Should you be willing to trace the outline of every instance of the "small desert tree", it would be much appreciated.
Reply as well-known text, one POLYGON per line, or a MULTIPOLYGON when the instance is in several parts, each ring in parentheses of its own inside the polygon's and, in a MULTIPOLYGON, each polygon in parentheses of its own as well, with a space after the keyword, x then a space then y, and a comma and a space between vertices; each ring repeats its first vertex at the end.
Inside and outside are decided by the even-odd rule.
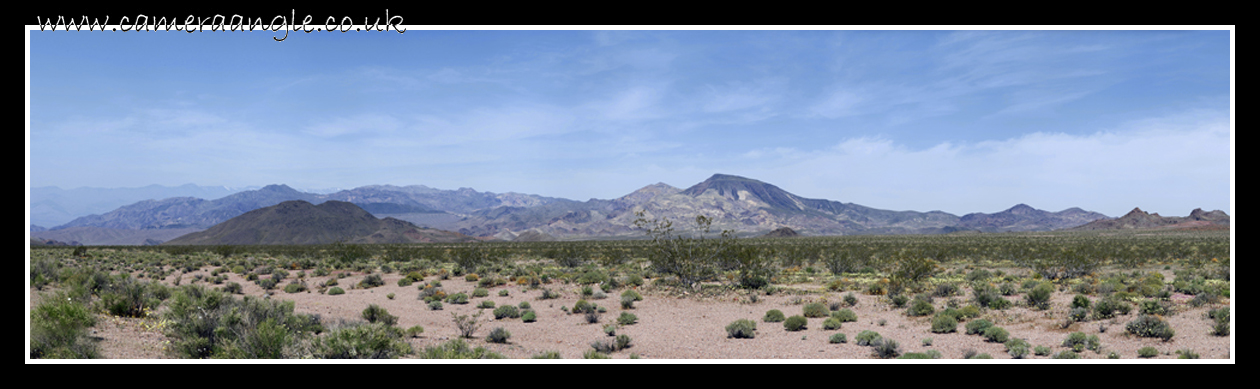
POLYGON ((659 272, 676 276, 681 284, 693 289, 698 283, 715 277, 719 269, 718 264, 727 259, 735 240, 733 230, 723 230, 718 238, 708 238, 704 235, 711 233, 712 219, 703 215, 695 216, 695 236, 676 235, 673 222, 666 219, 647 219, 644 211, 637 211, 635 225, 653 239, 649 256, 653 268, 659 272))

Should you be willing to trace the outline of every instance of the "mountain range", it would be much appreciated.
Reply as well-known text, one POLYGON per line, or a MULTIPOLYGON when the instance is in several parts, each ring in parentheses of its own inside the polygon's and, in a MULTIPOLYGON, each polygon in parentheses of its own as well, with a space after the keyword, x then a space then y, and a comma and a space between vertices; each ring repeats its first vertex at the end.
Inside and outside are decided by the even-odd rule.
MULTIPOLYGON (((760 236, 777 229, 789 228, 804 236, 867 234, 932 234, 965 231, 995 232, 1060 230, 1111 218, 1102 214, 1073 208, 1057 212, 1038 210, 1023 204, 994 214, 975 213, 959 216, 939 211, 922 212, 881 210, 851 203, 801 197, 762 181, 733 175, 717 174, 684 190, 662 183, 649 185, 616 199, 579 201, 524 194, 479 192, 469 188, 442 190, 419 185, 409 186, 373 185, 323 194, 301 192, 284 185, 272 185, 207 201, 193 196, 140 201, 100 214, 84 216, 38 233, 32 225, 32 237, 42 238, 56 232, 77 228, 85 232, 92 229, 123 230, 140 235, 175 229, 205 230, 251 211, 294 200, 315 204, 333 201, 350 203, 372 215, 477 237, 507 240, 558 240, 636 238, 644 234, 633 225, 640 210, 648 219, 663 218, 675 221, 675 226, 684 231, 697 214, 711 217, 714 231, 729 229, 744 237, 760 236)), ((88 240, 62 235, 60 240, 96 244, 88 240)), ((146 237, 140 241, 169 240, 146 237)))
POLYGON ((1228 229, 1230 225, 1230 217, 1223 212, 1218 210, 1210 212, 1206 212, 1201 209, 1195 209, 1186 217, 1164 217, 1156 213, 1152 214, 1143 211, 1139 208, 1136 208, 1120 218, 1097 220, 1071 229, 1086 231, 1097 230, 1122 230, 1145 229, 1228 229))

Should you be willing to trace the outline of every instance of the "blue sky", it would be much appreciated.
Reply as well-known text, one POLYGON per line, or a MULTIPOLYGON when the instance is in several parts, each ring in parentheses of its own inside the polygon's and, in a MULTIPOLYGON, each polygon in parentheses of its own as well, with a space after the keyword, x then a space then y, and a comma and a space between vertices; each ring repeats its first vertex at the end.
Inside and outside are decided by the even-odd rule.
POLYGON ((395 32, 298 34, 276 43, 270 33, 178 32, 104 33, 30 32, 30 186, 129 187, 184 184, 242 186, 282 183, 298 188, 350 188, 370 184, 421 185, 445 189, 471 187, 481 191, 529 193, 582 200, 615 198, 657 181, 684 188, 720 172, 767 181, 793 193, 892 210, 998 212, 1021 202, 1051 212, 1075 206, 1118 217, 1136 206, 1166 215, 1187 215, 1192 208, 1231 210, 1230 31, 427 31, 414 28, 401 35, 395 32))

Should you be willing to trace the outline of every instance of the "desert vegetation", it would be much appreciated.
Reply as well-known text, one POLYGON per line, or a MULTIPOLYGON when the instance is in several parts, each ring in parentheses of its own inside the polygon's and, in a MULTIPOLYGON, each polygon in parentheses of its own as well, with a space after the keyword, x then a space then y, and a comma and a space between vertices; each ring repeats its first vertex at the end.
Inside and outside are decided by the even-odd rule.
POLYGON ((719 349, 749 344, 817 343, 847 358, 966 358, 958 343, 992 357, 1026 359, 1228 357, 1230 284, 1228 236, 1219 232, 1128 234, 1071 233, 740 239, 709 230, 703 218, 684 234, 667 221, 643 221, 649 240, 619 241, 384 245, 258 246, 39 247, 30 249, 31 322, 30 355, 32 359, 103 358, 112 351, 92 331, 103 331, 105 323, 136 323, 159 335, 156 358, 485 358, 505 355, 626 358, 620 350, 633 349, 636 356, 660 354, 670 346, 653 338, 676 327, 712 335, 705 345, 719 349), (746 308, 737 316, 697 314, 694 322, 661 322, 656 315, 668 300, 746 308), (528 329, 559 325, 577 327, 589 335, 558 351, 556 344, 535 344, 528 329), (307 305, 314 300, 352 307, 323 313, 307 305), (1218 346, 1179 343, 1204 336, 1218 346), (908 342, 883 338, 881 332, 908 342))

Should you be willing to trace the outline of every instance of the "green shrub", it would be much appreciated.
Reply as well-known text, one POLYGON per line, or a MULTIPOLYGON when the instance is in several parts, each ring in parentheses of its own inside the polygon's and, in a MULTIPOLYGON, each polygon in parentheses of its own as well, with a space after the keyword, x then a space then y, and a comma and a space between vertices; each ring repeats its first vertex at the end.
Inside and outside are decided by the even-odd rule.
POLYGON ((636 291, 632 289, 628 289, 621 294, 622 299, 629 297, 635 301, 642 301, 643 297, 636 291))
POLYGON ((576 314, 581 314, 596 311, 596 306, 590 303, 585 300, 578 300, 572 309, 572 312, 576 314))
POLYGON ((504 305, 494 309, 493 313, 496 320, 506 318, 510 318, 514 319, 520 317, 520 313, 516 306, 509 305, 504 305))
POLYGON ((406 336, 411 338, 415 338, 424 333, 424 329, 421 325, 417 325, 407 329, 405 332, 406 336))
POLYGON ((1127 332, 1136 336, 1143 337, 1159 338, 1165 341, 1169 340, 1174 336, 1175 332, 1166 322, 1156 316, 1146 315, 1141 315, 1136 319, 1128 323, 1125 328, 1127 332))
POLYGON ((1031 347, 1027 342, 1021 339, 1011 339, 1004 343, 1004 345, 1009 355, 1010 355, 1015 359, 1022 359, 1028 355, 1031 347))
POLYGON ((1117 312, 1123 314, 1127 314, 1129 309, 1129 304, 1113 297, 1109 297, 1100 300, 1093 305, 1094 319, 1107 319, 1115 317, 1117 312))
POLYGON ((788 331, 794 332, 797 331, 805 330, 807 325, 807 318, 800 316, 794 316, 787 318, 784 322, 784 328, 788 331))
POLYGON ((1212 334, 1216 336, 1230 336, 1230 308, 1228 307, 1218 309, 1209 311, 1208 317, 1214 321, 1212 334))
POLYGON ((1049 283, 1041 283, 1028 292, 1025 296, 1028 306, 1038 310, 1047 310, 1050 306, 1050 301, 1054 291, 1054 286, 1049 283))
POLYGON ((830 313, 827 307, 821 303, 811 303, 804 306, 803 311, 803 316, 807 318, 819 318, 828 317, 830 313))
POLYGON ((985 330, 994 325, 991 322, 985 319, 980 319, 969 322, 965 327, 967 335, 976 335, 983 334, 985 330))
POLYGON ((604 326, 603 330, 605 334, 611 337, 616 335, 616 331, 617 327, 618 326, 611 324, 604 326))
POLYGON ((88 328, 96 325, 97 319, 88 308, 65 294, 59 294, 52 296, 48 296, 30 312, 30 359, 91 359, 101 357, 95 342, 89 338, 88 328))
POLYGON ((307 290, 307 286, 303 283, 295 281, 286 285, 284 289, 285 292, 290 294, 303 292, 307 290))
POLYGON ((523 313, 521 317, 523 322, 527 323, 531 323, 536 322, 536 318, 537 314, 532 310, 528 310, 523 313))
POLYGON ((1088 310, 1091 306, 1091 302, 1088 297, 1082 294, 1077 294, 1073 299, 1071 306, 1073 309, 1078 308, 1082 308, 1088 310))
POLYGON ((511 336, 510 332, 501 327, 495 327, 487 336, 485 341, 492 343, 498 343, 500 344, 507 343, 511 336))
POLYGON ((435 300, 428 302, 428 306, 430 310, 434 310, 434 311, 443 309, 443 305, 441 301, 435 300))
POLYGON ((478 311, 477 313, 471 316, 465 315, 457 315, 452 312, 452 317, 462 338, 472 338, 474 333, 480 326, 479 320, 484 311, 478 311))
POLYGON ((769 323, 777 323, 785 321, 786 319, 785 315, 778 309, 768 311, 764 317, 763 316, 763 321, 769 323))
POLYGON ((997 343, 1006 343, 1009 339, 1009 334, 1007 331, 1000 327, 993 326, 986 329, 983 334, 984 337, 987 341, 997 343))
POLYGON ((1034 349, 1034 355, 1039 356, 1049 356, 1052 352, 1051 348, 1044 346, 1036 346, 1034 349))
POLYGON ((855 339, 857 345, 862 346, 872 346, 876 340, 883 338, 876 332, 867 330, 860 333, 855 339))
POLYGON ((622 312, 617 320, 618 324, 623 325, 631 325, 637 323, 637 316, 628 312, 622 312))
POLYGON ((824 320, 823 325, 823 329, 828 331, 837 330, 841 329, 842 323, 840 320, 833 317, 831 317, 824 320))
POLYGON ((473 349, 469 349, 468 345, 461 339, 456 339, 441 345, 427 348, 417 356, 423 359, 505 359, 502 355, 489 351, 484 348, 480 347, 473 349))
POLYGON ((408 277, 405 277, 400 279, 396 284, 400 287, 407 287, 411 286, 414 282, 414 280, 408 277))
POLYGON ((942 284, 938 284, 933 291, 932 295, 936 297, 948 297, 956 295, 958 292, 958 287, 951 283, 944 283, 942 284))
POLYGON ((1159 351, 1154 347, 1146 346, 1138 350, 1138 356, 1141 358, 1151 358, 1155 357, 1159 355, 1159 351))
POLYGON ((373 304, 361 312, 361 317, 370 323, 375 323, 379 322, 387 325, 388 326, 394 326, 397 322, 398 317, 389 314, 387 310, 374 304, 373 304))
POLYGON ((899 357, 902 351, 897 342, 891 339, 876 339, 872 345, 872 352, 874 356, 883 359, 890 359, 899 357))
POLYGON ((839 320, 843 323, 852 322, 856 322, 858 319, 857 315, 852 310, 848 309, 842 309, 832 313, 831 317, 835 318, 839 320))
POLYGON ((740 319, 729 324, 726 328, 728 334, 728 338, 745 339, 751 339, 755 338, 756 324, 752 320, 740 319))
POLYGON ((847 338, 845 334, 841 333, 830 335, 829 339, 829 343, 834 344, 840 344, 847 343, 847 338))
POLYGON ((1075 351, 1080 352, 1086 348, 1088 340, 1088 336, 1082 332, 1072 332, 1065 340, 1062 344, 1063 347, 1071 348, 1075 351))
POLYGON ((1082 307, 1076 307, 1071 309, 1068 316, 1071 321, 1075 322, 1079 322, 1086 321, 1089 316, 1089 309, 1082 307))
POLYGON ((1192 350, 1188 349, 1178 350, 1177 352, 1178 356, 1177 359, 1199 359, 1201 356, 1192 350))
POLYGON ((463 305, 469 303, 469 299, 467 294, 461 292, 447 296, 446 303, 450 304, 463 305))
POLYGON ((480 288, 475 288, 473 292, 472 293, 472 297, 475 298, 481 298, 486 297, 489 295, 489 291, 487 289, 478 287, 480 288))
POLYGON ((235 282, 231 282, 224 286, 223 290, 227 293, 232 294, 243 294, 243 288, 241 284, 235 282))
POLYGON ((919 299, 915 299, 911 306, 907 311, 907 315, 911 317, 919 317, 931 315, 936 312, 932 304, 924 300, 919 299))
POLYGON ((1064 350, 1059 353, 1055 354, 1051 359, 1080 359, 1080 355, 1071 350, 1064 350))
POLYGON ((997 297, 989 302, 988 308, 998 310, 1004 310, 1009 308, 1014 305, 1010 301, 1006 299, 1001 297, 997 297))
POLYGON ((523 301, 518 304, 518 308, 522 310, 526 310, 531 309, 531 305, 528 301, 523 301))
POLYGON ((344 290, 338 287, 333 287, 328 290, 327 294, 331 296, 336 295, 341 295, 346 294, 344 290))
POLYGON ((482 300, 477 306, 478 309, 494 309, 496 305, 493 301, 489 300, 482 300))
POLYGON ((904 308, 909 301, 909 297, 902 295, 898 294, 890 297, 890 302, 897 308, 904 308))
POLYGON ((370 274, 362 279, 358 285, 362 288, 367 289, 375 287, 384 286, 385 284, 380 274, 370 274))
POLYGON ((622 296, 620 301, 622 309, 634 309, 634 302, 636 301, 633 297, 627 296, 622 296))
POLYGON ((952 315, 941 315, 939 314, 933 318, 931 325, 931 332, 936 333, 952 333, 957 331, 958 322, 952 315))
POLYGON ((392 359, 414 353, 409 343, 402 339, 402 331, 384 324, 367 324, 335 329, 324 335, 316 338, 312 343, 312 357, 323 359, 392 359))

